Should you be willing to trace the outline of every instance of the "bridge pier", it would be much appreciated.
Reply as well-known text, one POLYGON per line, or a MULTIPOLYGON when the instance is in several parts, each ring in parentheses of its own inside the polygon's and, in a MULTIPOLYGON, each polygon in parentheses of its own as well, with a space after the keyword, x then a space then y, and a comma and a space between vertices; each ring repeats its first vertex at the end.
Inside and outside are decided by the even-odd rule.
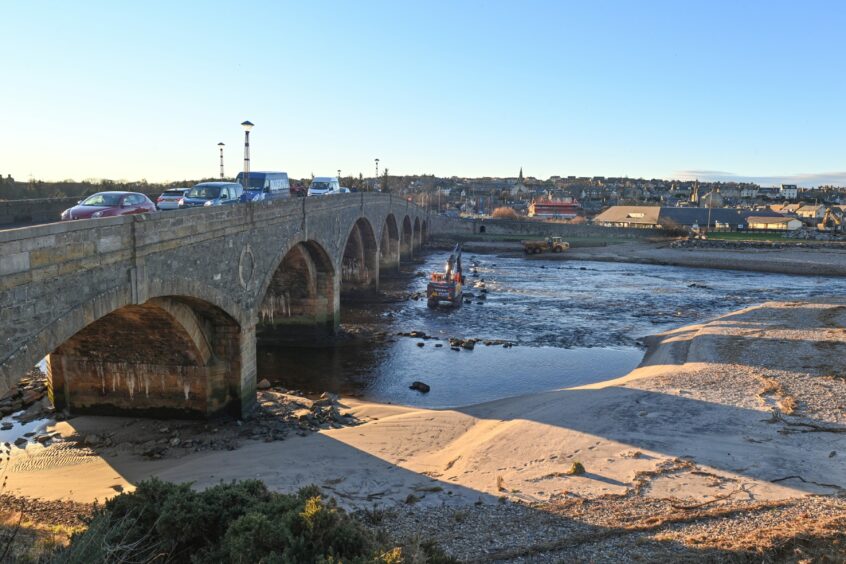
POLYGON ((400 241, 399 232, 396 221, 392 213, 386 219, 382 229, 382 233, 379 248, 379 268, 380 276, 398 273, 400 268, 400 241))
POLYGON ((401 262, 407 262, 413 259, 414 242, 413 239, 413 230, 411 221, 409 217, 405 215, 403 222, 400 243, 400 258, 401 262))

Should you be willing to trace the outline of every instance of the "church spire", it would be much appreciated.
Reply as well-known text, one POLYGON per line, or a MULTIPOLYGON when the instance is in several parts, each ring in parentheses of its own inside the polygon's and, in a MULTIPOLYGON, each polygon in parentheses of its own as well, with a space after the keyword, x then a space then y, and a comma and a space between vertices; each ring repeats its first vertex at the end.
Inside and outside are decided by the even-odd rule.
POLYGON ((518 179, 518 183, 521 184, 522 184, 524 179, 523 174, 522 167, 520 167, 520 169, 518 179))

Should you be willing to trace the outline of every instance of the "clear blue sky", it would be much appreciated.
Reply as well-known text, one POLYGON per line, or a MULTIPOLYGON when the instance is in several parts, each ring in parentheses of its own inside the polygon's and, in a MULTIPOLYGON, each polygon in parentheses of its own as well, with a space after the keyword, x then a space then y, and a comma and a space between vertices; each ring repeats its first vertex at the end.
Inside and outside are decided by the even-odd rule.
POLYGON ((163 180, 216 175, 218 142, 225 141, 227 174, 241 168, 243 134, 239 124, 247 118, 256 124, 252 134, 253 169, 286 170, 294 176, 373 173, 375 156, 395 174, 426 173, 469 176, 514 176, 522 165, 526 174, 542 178, 557 174, 660 177, 733 175, 815 183, 833 178, 846 184, 846 48, 846 2, 715 1, 344 1, 248 2, 153 1, 135 2, 0 0, 0 73, 0 173, 22 179, 98 178, 163 180))

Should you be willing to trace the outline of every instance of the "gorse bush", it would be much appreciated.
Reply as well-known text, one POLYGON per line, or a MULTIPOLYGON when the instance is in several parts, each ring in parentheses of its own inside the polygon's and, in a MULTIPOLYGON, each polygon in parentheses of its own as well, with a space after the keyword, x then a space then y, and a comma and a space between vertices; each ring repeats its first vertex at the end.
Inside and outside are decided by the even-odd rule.
POLYGON ((519 219, 522 217, 513 208, 509 207, 499 207, 494 209, 492 213, 492 218, 503 219, 519 219))
POLYGON ((248 481, 220 485, 198 492, 183 484, 179 485, 154 479, 140 483, 135 492, 116 496, 95 512, 86 531, 73 536, 68 547, 57 556, 57 561, 78 563, 107 562, 159 562, 190 563, 226 562, 238 563, 371 562, 399 561, 397 551, 381 551, 370 532, 358 521, 336 506, 333 500, 325 500, 317 487, 303 488, 295 496, 270 492, 261 481, 248 481))

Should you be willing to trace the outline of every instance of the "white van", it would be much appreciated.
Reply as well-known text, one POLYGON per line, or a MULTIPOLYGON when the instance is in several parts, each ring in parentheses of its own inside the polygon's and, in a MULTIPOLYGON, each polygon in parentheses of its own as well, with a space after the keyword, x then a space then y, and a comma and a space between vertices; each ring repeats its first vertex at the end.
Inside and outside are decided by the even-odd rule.
POLYGON ((331 192, 336 192, 340 190, 339 180, 335 177, 315 177, 310 184, 308 191, 308 196, 324 195, 331 192))

